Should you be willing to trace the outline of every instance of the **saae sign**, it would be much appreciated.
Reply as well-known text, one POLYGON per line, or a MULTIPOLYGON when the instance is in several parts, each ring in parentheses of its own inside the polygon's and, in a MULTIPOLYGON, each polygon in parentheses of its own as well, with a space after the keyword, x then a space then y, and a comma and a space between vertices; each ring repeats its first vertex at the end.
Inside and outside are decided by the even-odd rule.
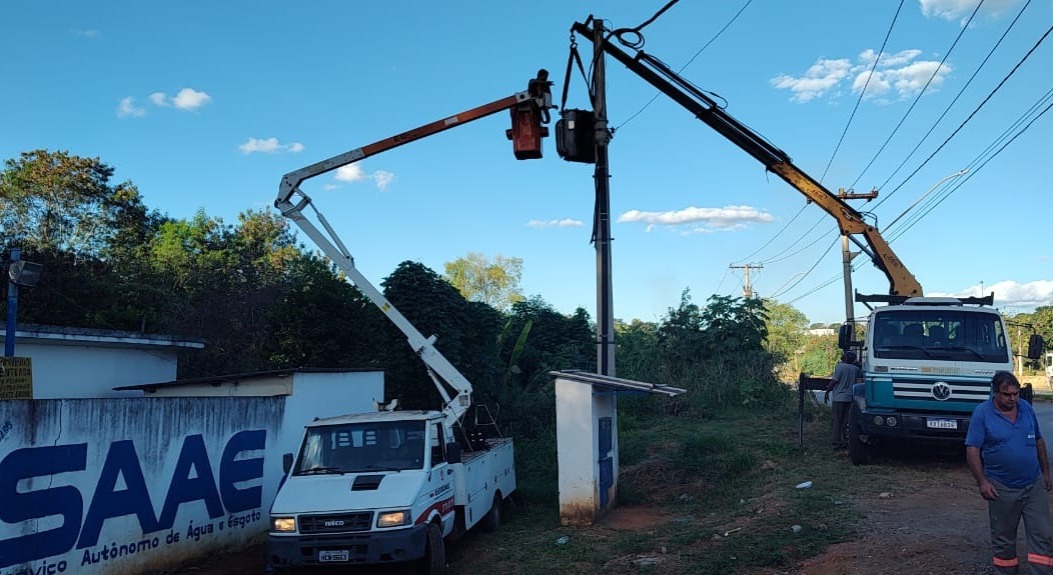
POLYGON ((144 535, 172 528, 180 505, 196 501, 203 502, 211 519, 261 506, 262 486, 237 487, 245 482, 263 478, 263 457, 236 459, 240 453, 265 449, 266 430, 250 430, 236 433, 226 443, 220 460, 218 477, 213 471, 202 434, 185 436, 168 485, 160 513, 156 514, 136 449, 132 439, 111 442, 85 515, 83 494, 76 486, 68 485, 28 491, 18 488, 22 481, 87 470, 88 443, 26 448, 12 451, 0 463, 0 521, 12 524, 50 518, 44 525, 57 525, 56 516, 62 519, 60 526, 0 541, 0 568, 63 554, 74 548, 81 549, 97 545, 105 520, 135 514, 144 535))

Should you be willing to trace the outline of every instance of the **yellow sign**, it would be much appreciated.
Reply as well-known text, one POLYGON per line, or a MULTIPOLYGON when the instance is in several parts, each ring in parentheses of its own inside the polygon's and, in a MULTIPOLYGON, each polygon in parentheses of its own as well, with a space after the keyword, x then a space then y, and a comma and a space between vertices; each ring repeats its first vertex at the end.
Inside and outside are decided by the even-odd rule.
POLYGON ((33 399, 32 374, 31 358, 25 357, 0 357, 0 400, 21 399, 33 399))

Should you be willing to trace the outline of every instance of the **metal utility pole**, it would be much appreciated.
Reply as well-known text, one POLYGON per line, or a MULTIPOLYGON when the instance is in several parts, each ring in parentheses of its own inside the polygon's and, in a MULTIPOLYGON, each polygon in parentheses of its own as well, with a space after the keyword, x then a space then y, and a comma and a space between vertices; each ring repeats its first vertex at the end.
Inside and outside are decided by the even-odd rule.
POLYGON ((599 19, 593 19, 592 41, 594 49, 592 82, 593 88, 593 108, 595 120, 595 167, 594 171, 595 205, 593 238, 597 257, 597 321, 596 326, 597 348, 597 374, 615 377, 615 355, 611 253, 610 206, 609 188, 608 145, 610 138, 607 121, 605 83, 604 22, 599 19))
POLYGON ((753 291, 751 287, 750 276, 750 269, 763 269, 763 264, 750 264, 748 263, 741 266, 729 265, 730 269, 745 269, 745 277, 743 293, 744 298, 749 299, 754 297, 753 291))
MULTIPOLYGON (((5 357, 13 357, 14 353, 16 325, 18 293, 18 284, 8 278, 8 285, 7 294, 8 298, 6 327, 5 332, 5 357)), ((12 265, 21 259, 21 250, 18 248, 10 248, 10 260, 12 265)))
POLYGON ((852 271, 852 261, 859 252, 851 252, 849 248, 849 239, 847 235, 842 235, 841 239, 843 262, 843 272, 845 295, 845 304, 846 322, 851 324, 854 323, 854 309, 852 279, 851 275, 852 271))

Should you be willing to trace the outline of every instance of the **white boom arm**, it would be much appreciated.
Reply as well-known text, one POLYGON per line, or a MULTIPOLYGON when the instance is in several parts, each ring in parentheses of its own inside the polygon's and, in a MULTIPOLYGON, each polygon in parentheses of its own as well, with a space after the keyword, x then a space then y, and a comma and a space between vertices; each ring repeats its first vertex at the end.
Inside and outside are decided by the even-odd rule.
POLYGON ((302 199, 296 205, 284 199, 275 203, 284 216, 292 220, 347 276, 387 317, 406 337, 411 348, 424 362, 430 376, 443 399, 448 425, 458 421, 471 405, 472 384, 434 347, 435 335, 426 338, 371 282, 355 267, 353 258, 320 212, 314 208, 309 197, 297 190, 302 199), (324 229, 324 233, 302 213, 307 206, 311 206, 324 229), (457 395, 451 399, 443 380, 457 391, 457 395))
POLYGON ((540 70, 536 79, 530 80, 528 90, 489 103, 354 150, 349 151, 286 174, 282 180, 275 206, 283 215, 293 221, 347 276, 388 318, 406 337, 411 348, 425 363, 428 373, 444 401, 444 410, 447 426, 458 422, 471 405, 472 385, 435 347, 436 336, 426 338, 356 268, 351 254, 324 217, 313 205, 311 199, 299 188, 303 181, 401 145, 504 110, 513 109, 513 129, 508 131, 508 137, 513 140, 517 158, 524 159, 540 157, 540 140, 548 131, 539 125, 547 120, 547 109, 552 107, 547 71, 540 70), (312 207, 323 231, 302 213, 308 206, 312 207), (452 399, 445 385, 454 388, 456 394, 452 399))

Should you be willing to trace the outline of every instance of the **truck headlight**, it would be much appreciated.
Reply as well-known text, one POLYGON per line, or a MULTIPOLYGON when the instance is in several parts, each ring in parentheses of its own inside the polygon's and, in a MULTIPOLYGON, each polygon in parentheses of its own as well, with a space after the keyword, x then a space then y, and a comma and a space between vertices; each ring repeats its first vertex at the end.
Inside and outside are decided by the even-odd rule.
POLYGON ((377 527, 379 528, 394 527, 410 524, 410 516, 409 511, 405 510, 389 512, 379 513, 377 521, 377 527))
POLYGON ((275 532, 296 532, 296 521, 295 517, 272 517, 271 530, 275 532))

